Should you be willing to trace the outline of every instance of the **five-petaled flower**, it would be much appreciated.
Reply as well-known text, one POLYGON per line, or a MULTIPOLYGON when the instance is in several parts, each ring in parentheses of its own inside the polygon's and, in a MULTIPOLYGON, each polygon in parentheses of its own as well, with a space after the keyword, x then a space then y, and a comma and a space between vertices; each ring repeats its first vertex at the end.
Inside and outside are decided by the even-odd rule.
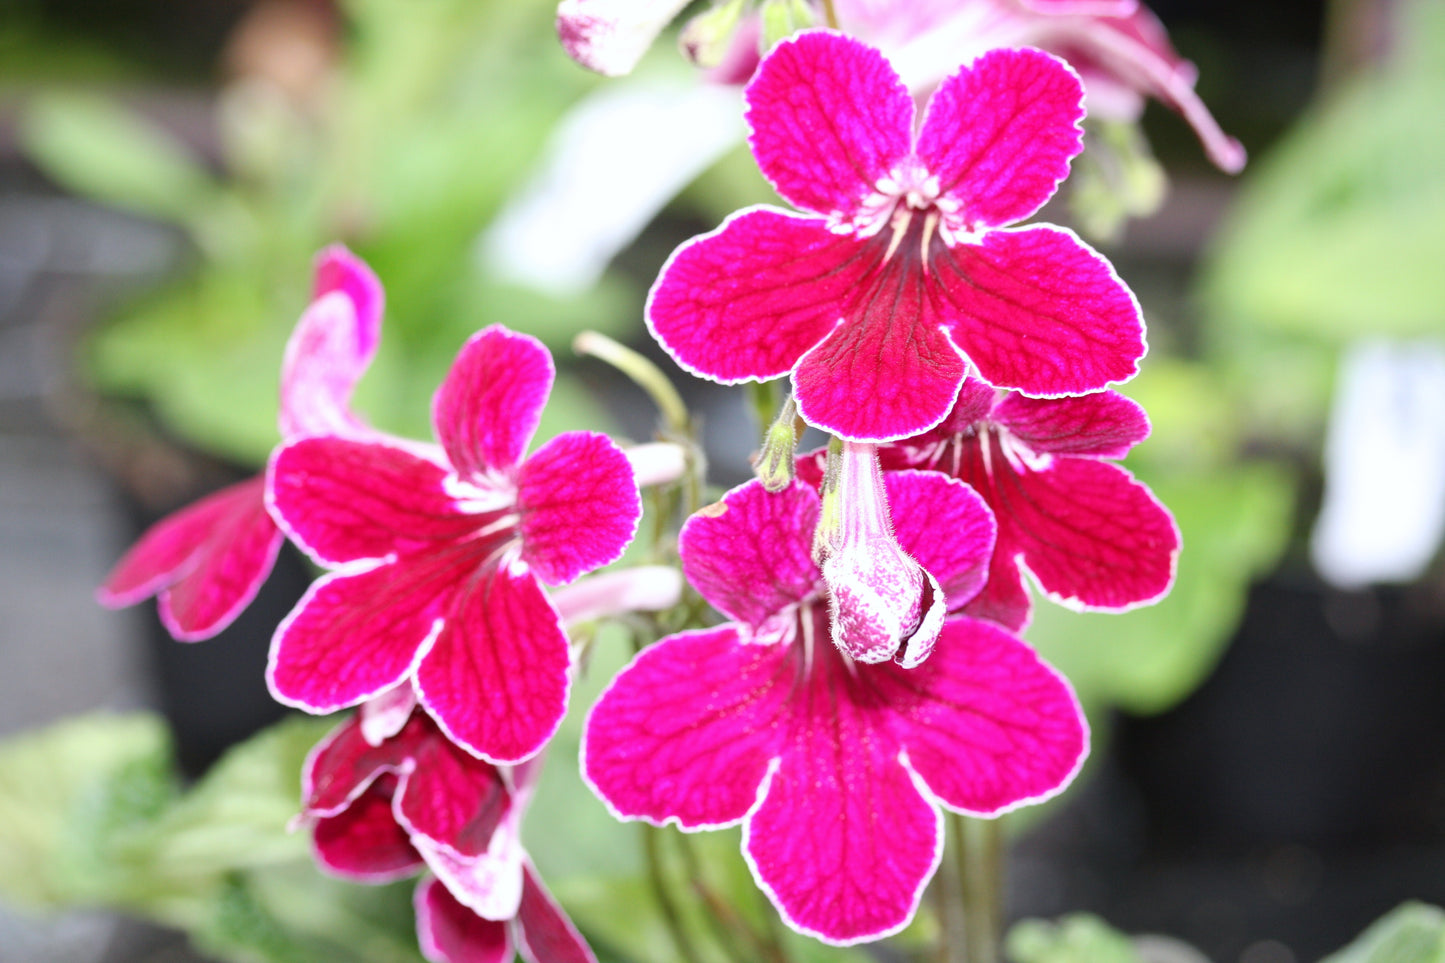
POLYGON ((361 882, 382 883, 410 876, 425 867, 433 873, 421 881, 415 895, 418 935, 424 954, 435 963, 507 963, 514 950, 529 963, 596 963, 590 949, 542 884, 520 843, 520 823, 539 775, 540 759, 501 769, 473 757, 452 743, 410 697, 409 685, 389 692, 374 715, 371 702, 332 733, 310 753, 303 774, 303 820, 314 824, 313 847, 319 864, 331 874, 361 882))
POLYGON ((273 457, 268 478, 270 508, 290 537, 320 564, 337 570, 316 582, 275 633, 267 672, 271 692, 281 701, 318 714, 353 705, 411 678, 423 705, 451 738, 493 763, 515 763, 535 754, 552 734, 564 715, 570 681, 570 651, 556 611, 538 583, 561 584, 618 558, 635 531, 642 507, 627 457, 602 434, 565 432, 523 459, 555 375, 550 356, 538 340, 493 325, 469 339, 435 397, 432 420, 443 450, 427 454, 383 439, 310 438, 282 447, 273 457))
MULTIPOLYGON (((800 481, 776 495, 752 481, 730 492, 717 509, 694 516, 684 526, 679 543, 686 577, 708 601, 735 620, 728 625, 671 636, 644 651, 616 678, 591 712, 584 735, 583 774, 617 815, 698 830, 743 823, 743 851, 755 877, 793 927, 833 943, 851 943, 883 936, 906 926, 942 852, 939 806, 987 817, 1056 794, 1072 779, 1086 752, 1087 730, 1076 699, 1067 683, 1019 640, 991 623, 960 616, 946 621, 932 656, 919 668, 855 663, 831 643, 821 575, 810 554, 820 504, 816 493, 800 481)), ((937 472, 899 472, 886 475, 899 543, 939 581, 955 611, 978 591, 992 541, 992 522, 980 499, 964 485, 937 472)))
MULTIPOLYGON (((252 600, 270 572, 284 538, 265 508, 263 475, 227 487, 155 523, 119 561, 96 594, 100 603, 121 608, 158 594, 160 620, 177 640, 194 641, 210 638, 227 627, 252 600)), ((283 361, 279 426, 285 441, 318 434, 370 435, 371 431, 351 413, 349 405, 354 386, 368 366, 378 347, 384 295, 380 284, 367 266, 338 244, 321 252, 316 263, 314 298, 290 338, 283 361)))
POLYGON ((880 52, 836 33, 812 30, 777 46, 746 91, 753 154, 780 194, 812 216, 763 207, 737 213, 715 232, 684 244, 667 263, 648 300, 647 319, 652 331, 680 364, 699 375, 726 383, 777 378, 791 371, 799 412, 809 423, 855 441, 885 441, 916 434, 937 425, 949 411, 971 366, 990 383, 1042 397, 1081 393, 1132 377, 1145 348, 1139 305, 1103 258, 1065 229, 1046 225, 1006 227, 1034 213, 1052 195, 1080 148, 1081 88, 1077 76, 1060 61, 1037 50, 994 50, 946 79, 930 100, 916 138, 913 133, 914 101, 880 52))
POLYGON ((1030 399, 969 379, 949 417, 933 431, 879 449, 884 470, 937 469, 970 484, 990 505, 998 523, 998 539, 986 586, 966 611, 1020 631, 1028 621, 1031 604, 1019 570, 1026 567, 1050 599, 1074 608, 1117 612, 1157 601, 1170 591, 1180 544, 1179 532, 1168 510, 1126 470, 1103 459, 1121 458, 1150 433, 1146 414, 1135 402, 1113 391, 1062 399, 1030 399))

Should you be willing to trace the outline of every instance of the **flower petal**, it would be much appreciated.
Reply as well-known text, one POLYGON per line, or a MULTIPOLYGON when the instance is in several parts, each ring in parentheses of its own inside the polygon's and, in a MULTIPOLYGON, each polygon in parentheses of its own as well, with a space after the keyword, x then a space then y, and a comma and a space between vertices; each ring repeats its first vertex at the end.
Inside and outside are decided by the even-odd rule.
POLYGON ((964 360, 941 326, 927 274, 904 266, 879 274, 843 323, 803 356, 792 375, 800 414, 808 423, 853 441, 889 441, 920 433, 938 424, 954 405, 966 371, 964 360))
POLYGON ((331 437, 306 438, 279 448, 270 461, 266 490, 273 511, 290 537, 318 563, 332 567, 355 561, 405 555, 465 537, 479 526, 476 516, 464 514, 444 487, 446 469, 404 450, 384 444, 331 437))
POLYGON ((903 743, 910 764, 936 797, 953 809, 977 815, 993 815, 1058 794, 1073 778, 1087 753, 1087 727, 1078 702, 1066 681, 1021 641, 991 624, 961 617, 947 622, 933 656, 923 666, 909 671, 880 666, 876 692, 890 706, 894 737, 903 743))
POLYGON ((958 313, 949 320, 954 338, 985 379, 996 386, 1016 388, 1032 395, 1082 394, 1132 377, 1145 350, 1143 321, 1136 301, 1108 262, 1068 231, 1049 225, 1023 229, 988 231, 979 244, 957 244, 934 258, 939 285, 958 313))
POLYGON ((999 551, 1011 557, 1022 555, 1024 563, 1050 598, 1073 607, 1119 611, 1155 601, 1168 592, 1173 579, 1180 538, 1172 518, 1147 488, 1117 465, 1080 458, 1058 457, 1046 469, 1015 472, 996 466, 994 491, 987 494, 1000 520, 999 551))
POLYGON ((785 736, 785 706, 796 669, 789 645, 744 645, 733 625, 670 636, 639 654, 612 682, 591 711, 585 729, 582 751, 583 777, 618 818, 640 818, 659 825, 671 821, 687 831, 736 824, 754 804, 770 763, 785 736))
POLYGON ((761 206, 734 213, 716 231, 694 238, 674 251, 651 290, 645 313, 651 332, 681 366, 696 375, 724 383, 772 379, 787 373, 804 353, 825 337, 842 318, 843 303, 874 263, 857 239, 829 231, 822 220, 761 206))
POLYGON ((803 483, 796 483, 778 494, 768 493, 761 483, 752 480, 728 492, 718 505, 691 516, 681 528, 678 545, 686 579, 714 608, 755 630, 774 616, 816 592, 822 576, 812 559, 811 548, 819 511, 819 497, 803 483))
POLYGON ((358 712, 358 719, 363 738, 370 746, 378 747, 399 733, 410 719, 417 704, 415 692, 409 679, 362 703, 358 712))
POLYGON ((884 476, 897 540, 900 546, 937 580, 946 597, 948 611, 957 610, 979 593, 988 576, 988 563, 993 555, 997 532, 993 514, 978 493, 961 481, 935 471, 886 472, 884 476))
POLYGON ((424 836, 412 835, 413 843, 432 871, 458 901, 483 918, 495 920, 510 920, 517 912, 523 889, 522 866, 525 856, 516 833, 512 832, 498 835, 495 848, 491 852, 475 857, 461 856, 449 847, 435 842, 424 836))
POLYGON ((472 756, 436 731, 433 737, 418 745, 414 757, 414 767, 403 778, 397 793, 396 815, 412 833, 422 835, 465 856, 476 856, 486 853, 499 824, 512 805, 511 794, 495 767, 472 756))
POLYGON ((416 713, 396 736, 375 746, 366 740, 362 722, 356 715, 344 721, 311 750, 302 769, 302 803, 306 817, 327 817, 336 815, 345 809, 383 773, 397 775, 409 768, 417 747, 425 736, 428 728, 424 716, 416 713))
POLYGON ((390 882, 412 875, 422 868, 422 860, 410 842, 407 833, 393 817, 391 798, 392 787, 373 783, 345 809, 336 815, 320 819, 314 828, 313 851, 322 869, 338 877, 374 885, 390 882))
POLYGON ((340 291, 353 303, 355 315, 355 357, 358 365, 362 370, 369 364, 379 345, 385 300, 384 290, 378 278, 365 262, 341 244, 332 244, 321 251, 315 258, 313 300, 318 300, 333 291, 340 291))
POLYGON ((562 0, 557 9, 556 29, 564 49, 579 64, 606 76, 620 76, 629 73, 665 27, 687 4, 688 0, 562 0))
POLYGON ((882 717, 892 709, 872 697, 868 681, 879 674, 908 676, 923 669, 906 670, 892 665, 847 667, 831 646, 819 646, 813 670, 790 693, 791 733, 780 763, 766 786, 764 800, 744 825, 744 852, 757 879, 792 927, 837 945, 879 938, 903 928, 914 915, 925 884, 936 867, 943 847, 939 810, 926 799, 899 758, 899 745, 891 736, 882 717))
POLYGON ((596 958, 581 935, 565 912, 543 885, 534 867, 527 863, 524 867, 524 880, 522 897, 515 923, 515 932, 518 952, 527 963, 596 963, 596 958))
POLYGON ((1136 444, 1148 437, 1150 426, 1145 410, 1134 401, 1111 389, 1087 395, 1055 399, 1036 399, 1012 393, 995 407, 991 419, 1007 428, 1009 432, 1035 453, 1121 458, 1136 444))
POLYGON ((435 878, 427 878, 418 885, 414 898, 419 944, 423 955, 432 963, 509 963, 513 956, 506 923, 482 918, 463 905, 435 878))
POLYGON ((281 371, 279 425, 283 439, 291 439, 311 435, 356 433, 365 430, 350 411, 350 401, 357 382, 368 366, 375 349, 374 339, 368 352, 364 347, 355 305, 344 293, 334 291, 321 296, 306 309, 288 341, 281 371))
POLYGON ((283 537, 264 508, 264 478, 258 477, 229 486, 155 523, 119 561, 96 594, 101 603, 111 607, 129 606, 159 591, 161 621, 175 638, 182 641, 196 641, 214 636, 230 624, 253 599, 274 565, 283 537))
POLYGON ((822 30, 806 32, 778 44, 762 62, 745 92, 751 148, 763 173, 783 197, 799 208, 848 220, 860 212, 864 202, 910 153, 914 113, 913 99, 891 65, 878 50, 844 35, 822 30))
POLYGON ((457 473, 464 478, 484 485, 495 482, 497 475, 510 478, 535 431, 554 380, 554 366, 548 350, 536 338, 493 325, 473 335, 463 347, 433 401, 433 422, 436 435, 457 473))
POLYGON ((426 651, 453 602, 457 586, 475 569, 479 561, 463 548, 409 558, 403 563, 382 565, 358 574, 326 576, 316 582, 277 629, 272 643, 266 679, 276 700, 315 713, 326 713, 352 705, 394 686, 412 671, 419 655, 426 651))
POLYGON ((939 183, 940 195, 960 203, 962 219, 970 228, 1002 226, 1022 220, 1039 210, 1068 175, 1070 160, 1082 150, 1083 88, 1079 78, 1063 61, 1036 49, 1003 49, 990 51, 944 80, 928 104, 917 145, 917 156, 939 183))
POLYGON ((555 731, 565 713, 569 686, 570 654, 558 615, 530 572, 494 567, 474 576, 461 591, 433 648, 421 661, 415 681, 421 703, 453 741, 493 764, 517 763, 535 754, 555 731))
POLYGON ((518 478, 517 508, 521 516, 522 558, 549 584, 561 584, 618 559, 635 533, 642 509, 639 492, 628 457, 606 436, 589 432, 570 432, 558 435, 535 452, 522 466, 518 478))
POLYGON ((1018 557, 998 548, 990 561, 987 580, 981 591, 965 606, 964 613, 972 617, 993 622, 1015 633, 1022 633, 1031 619, 1032 601, 1024 585, 1018 557))

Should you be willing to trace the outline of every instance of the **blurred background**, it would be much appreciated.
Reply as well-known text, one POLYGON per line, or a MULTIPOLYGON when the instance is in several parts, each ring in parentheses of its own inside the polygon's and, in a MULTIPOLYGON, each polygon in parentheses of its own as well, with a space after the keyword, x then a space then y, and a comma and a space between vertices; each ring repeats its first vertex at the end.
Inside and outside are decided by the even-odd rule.
MULTIPOLYGON (((146 605, 112 614, 91 600, 110 565, 147 524, 222 484, 255 472, 274 443, 280 349, 307 300, 311 255, 341 240, 370 262, 388 289, 383 346, 356 403, 380 427, 427 438, 428 397, 468 334, 497 321, 542 337, 562 368, 542 434, 584 426, 646 441, 657 419, 644 395, 611 370, 570 353, 578 330, 602 330, 659 360, 699 413, 715 485, 741 481, 759 436, 744 394, 693 382, 650 345, 640 319, 646 290, 672 248, 742 205, 773 200, 743 147, 737 90, 703 84, 666 35, 631 78, 604 82, 570 62, 556 43, 549 0, 5 0, 0 18, 0 738, 101 709, 159 713, 93 718, 0 749, 0 962, 408 959, 405 887, 357 896, 309 870, 304 839, 274 837, 295 804, 295 765, 326 724, 292 723, 212 769, 223 751, 283 717, 262 682, 269 633, 313 575, 289 547, 256 604, 213 642, 174 644, 146 605), (116 822, 152 827, 116 848, 116 822), (179 793, 209 770, 205 793, 179 793)), ((1156 431, 1127 463, 1176 513, 1185 540, 1175 592, 1161 605, 1122 616, 1076 615, 1043 603, 1027 636, 1076 683, 1097 739, 1089 770, 1059 802, 1014 820, 1008 905, 1011 918, 1094 912, 1124 932, 1170 934, 1221 963, 1295 963, 1326 956, 1406 898, 1445 904, 1445 470, 1445 12, 1438 0, 1161 0, 1152 6, 1198 71, 1201 96, 1252 157, 1237 179, 1213 169, 1182 119, 1152 103, 1141 121, 1148 144, 1096 127, 1099 144, 1041 219, 1074 225, 1110 256, 1146 309, 1151 353, 1129 392, 1149 410, 1156 431)), ((608 960, 670 959, 638 866, 636 827, 615 825, 574 773, 580 715, 630 650, 603 638, 548 769, 525 836, 540 868, 608 960)), ((735 838, 713 833, 705 847, 740 882, 735 838)), ((800 951, 799 959, 897 959, 887 949, 800 951)))

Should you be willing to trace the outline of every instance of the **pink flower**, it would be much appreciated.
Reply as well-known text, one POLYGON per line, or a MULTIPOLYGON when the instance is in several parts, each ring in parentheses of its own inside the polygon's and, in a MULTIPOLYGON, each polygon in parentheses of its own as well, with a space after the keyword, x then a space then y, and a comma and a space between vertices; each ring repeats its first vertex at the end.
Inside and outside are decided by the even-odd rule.
POLYGON ((1082 75, 1091 117, 1135 122, 1142 112, 1145 97, 1153 96, 1183 116, 1195 131, 1213 163, 1232 174, 1243 168, 1247 156, 1238 141, 1224 134, 1195 91, 1196 70, 1173 49, 1165 29, 1151 10, 1134 0, 835 0, 843 28, 879 46, 903 67, 911 88, 925 90, 961 61, 998 47, 1035 46, 1064 58, 1082 75))
MULTIPOLYGON (((284 538, 264 505, 264 477, 258 476, 223 489, 155 523, 116 565, 96 594, 102 605, 122 608, 157 594, 161 621, 178 641, 196 641, 211 637, 226 628, 252 600, 270 572, 284 538)), ((314 434, 366 434, 370 431, 351 413, 349 405, 354 386, 368 366, 378 346, 384 297, 380 284, 367 266, 339 244, 323 250, 317 259, 313 300, 290 338, 283 363, 279 425, 283 439, 292 440, 314 434)))
MULTIPOLYGON (((583 746, 583 774, 616 815, 696 831, 743 823, 743 851, 755 878, 793 928, 839 945, 880 937, 906 926, 941 855, 941 806, 986 817, 1056 794, 1071 780, 1086 753, 1086 726, 1070 686, 1020 641, 992 624, 963 617, 946 621, 932 657, 919 668, 856 663, 832 644, 821 575, 810 554, 820 501, 810 487, 798 482, 776 495, 752 481, 730 492, 717 509, 692 517, 682 529, 680 549, 687 578, 708 601, 735 621, 719 627, 674 635, 643 651, 612 683, 588 717, 583 746)), ((936 472, 902 472, 886 476, 900 546, 937 578, 952 610, 976 594, 989 547, 987 514, 968 487, 936 472)))
POLYGON ((320 866, 336 876, 368 883, 390 882, 427 867, 433 873, 420 882, 415 897, 418 932, 423 953, 435 963, 506 963, 515 951, 531 963, 596 963, 590 949, 541 882, 520 843, 520 823, 535 786, 539 762, 499 770, 456 747, 422 711, 395 712, 411 690, 404 686, 397 704, 381 709, 399 720, 396 725, 368 733, 370 703, 313 749, 303 772, 303 819, 314 823, 313 847, 320 866))
POLYGON ((1147 418, 1138 404, 1114 391, 1045 401, 1000 392, 970 378, 948 418, 934 430, 879 450, 884 469, 935 469, 965 481, 986 500, 997 518, 998 536, 986 586, 967 608, 969 613, 1021 631, 1029 619, 1030 604, 1020 570, 1026 568, 1050 599, 1076 609, 1122 611, 1162 599, 1172 585, 1181 538, 1169 511, 1127 471, 1102 459, 1120 458, 1150 433, 1147 418))
POLYGON ((321 714, 360 702, 411 678, 422 703, 452 739, 489 762, 514 764, 536 753, 560 723, 568 698, 570 655, 559 617, 539 583, 562 584, 616 559, 634 533, 642 508, 627 457, 606 437, 589 432, 565 432, 523 458, 554 380, 551 357, 537 340, 494 325, 469 339, 433 401, 433 421, 442 449, 430 457, 383 439, 311 438, 288 444, 273 456, 267 483, 271 509, 289 536, 320 564, 337 570, 317 581, 275 633, 268 668, 268 683, 277 700, 321 714))
POLYGON ((729 384, 791 374, 801 415, 812 424, 854 441, 884 441, 916 434, 939 424, 952 406, 970 366, 992 383, 1046 396, 1085 392, 1132 376, 1145 349, 1138 305, 1106 261, 1067 230, 1047 225, 1005 228, 1033 213, 1052 195, 1080 146, 1081 90, 1077 77, 1058 60, 1035 50, 995 50, 948 78, 930 100, 918 135, 913 135, 914 101, 879 51, 832 32, 812 31, 777 46, 747 90, 752 151, 779 193, 813 217, 760 206, 734 215, 718 230, 679 247, 651 291, 647 312, 650 329, 680 364, 698 375, 729 384))

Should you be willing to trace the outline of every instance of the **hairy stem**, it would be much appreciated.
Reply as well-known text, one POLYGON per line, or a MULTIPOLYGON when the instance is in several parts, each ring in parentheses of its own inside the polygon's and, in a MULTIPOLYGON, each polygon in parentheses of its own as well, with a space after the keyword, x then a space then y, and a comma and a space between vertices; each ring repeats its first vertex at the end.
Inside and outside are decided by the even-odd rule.
POLYGON ((962 885, 965 958, 968 963, 1000 963, 1004 918, 1004 849, 1001 820, 969 818, 950 813, 948 817, 958 845, 955 851, 958 875, 962 885))
POLYGON ((677 905, 673 898, 663 865, 660 843, 663 829, 645 824, 642 828, 645 855, 651 887, 666 927, 677 948, 679 956, 686 963, 702 963, 696 948, 686 930, 677 905))

